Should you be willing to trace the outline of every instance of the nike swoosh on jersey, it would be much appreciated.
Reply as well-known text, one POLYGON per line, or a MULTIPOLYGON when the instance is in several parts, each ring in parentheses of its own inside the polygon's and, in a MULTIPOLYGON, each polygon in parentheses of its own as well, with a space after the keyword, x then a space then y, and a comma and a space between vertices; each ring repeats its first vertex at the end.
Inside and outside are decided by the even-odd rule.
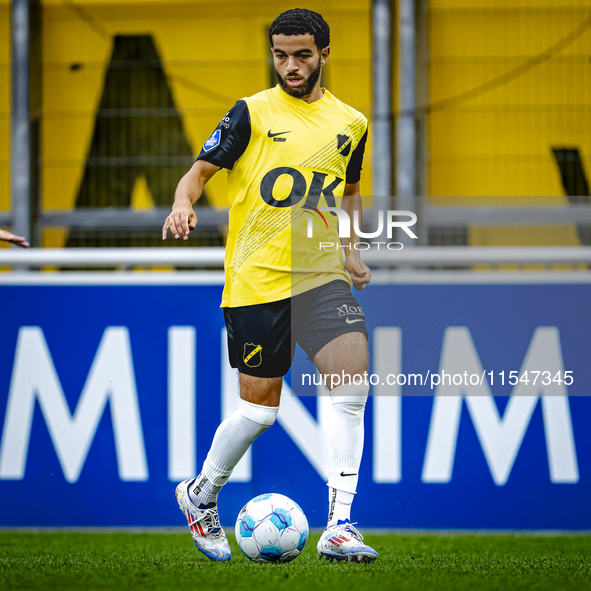
POLYGON ((270 138, 277 137, 275 136, 283 135, 289 133, 291 133, 291 131, 287 131, 275 133, 272 133, 271 130, 269 130, 267 136, 270 138))
POLYGON ((346 322, 349 324, 351 324, 357 322, 363 321, 363 319, 356 319, 352 320, 348 318, 346 318, 346 322))

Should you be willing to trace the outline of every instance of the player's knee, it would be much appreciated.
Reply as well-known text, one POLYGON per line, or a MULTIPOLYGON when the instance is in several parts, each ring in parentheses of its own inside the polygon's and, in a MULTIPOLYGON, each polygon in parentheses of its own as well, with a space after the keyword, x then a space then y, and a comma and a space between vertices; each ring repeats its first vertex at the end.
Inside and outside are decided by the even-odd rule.
POLYGON ((279 406, 272 407, 270 406, 264 406, 256 404, 240 399, 239 406, 239 411, 242 416, 260 425, 261 425, 263 431, 267 429, 274 424, 279 410, 279 406))
POLYGON ((369 384, 365 382, 360 384, 347 384, 336 387, 330 393, 333 404, 346 404, 351 407, 363 411, 368 397, 369 389, 369 384))
POLYGON ((256 405, 275 407, 279 406, 283 381, 281 377, 275 378, 264 378, 252 376, 240 372, 240 393, 241 399, 256 405))

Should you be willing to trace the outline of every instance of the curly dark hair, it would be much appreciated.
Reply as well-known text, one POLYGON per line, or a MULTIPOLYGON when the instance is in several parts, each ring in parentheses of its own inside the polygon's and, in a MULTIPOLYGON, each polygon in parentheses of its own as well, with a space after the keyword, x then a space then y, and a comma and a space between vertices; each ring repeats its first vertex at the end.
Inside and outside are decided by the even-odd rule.
POLYGON ((321 49, 329 46, 330 40, 330 31, 329 26, 320 14, 310 10, 306 9, 295 8, 282 13, 274 20, 269 29, 269 41, 272 48, 273 42, 272 36, 281 34, 287 36, 311 34, 314 38, 316 46, 321 49))

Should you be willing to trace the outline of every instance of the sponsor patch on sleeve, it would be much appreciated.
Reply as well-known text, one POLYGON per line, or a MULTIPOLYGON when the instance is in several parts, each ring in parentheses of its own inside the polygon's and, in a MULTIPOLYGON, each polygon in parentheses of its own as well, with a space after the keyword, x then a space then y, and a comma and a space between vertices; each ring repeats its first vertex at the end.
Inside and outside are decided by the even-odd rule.
POLYGON ((203 147, 204 151, 207 152, 211 151, 219 145, 221 140, 221 129, 216 129, 205 143, 203 147))

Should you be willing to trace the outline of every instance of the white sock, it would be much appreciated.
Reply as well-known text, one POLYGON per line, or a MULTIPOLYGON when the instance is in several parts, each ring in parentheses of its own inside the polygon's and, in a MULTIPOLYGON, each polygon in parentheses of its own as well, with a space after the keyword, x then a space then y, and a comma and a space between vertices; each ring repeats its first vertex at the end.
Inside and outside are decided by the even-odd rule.
POLYGON ((328 479, 330 508, 329 513, 329 526, 337 523, 339 519, 350 519, 350 509, 356 489, 363 448, 364 430, 363 418, 369 389, 369 384, 346 384, 333 389, 331 393, 332 404, 328 432, 329 479, 328 479))
POLYGON ((207 505, 217 502, 218 493, 229 478, 234 468, 256 438, 269 428, 273 424, 278 413, 279 407, 268 407, 250 403, 241 399, 239 403, 239 408, 222 422, 216 432, 210 450, 204 463, 202 471, 188 491, 192 502, 198 506, 202 504, 207 505))
POLYGON ((336 525, 339 521, 343 521, 347 520, 351 521, 350 516, 354 495, 355 494, 329 487, 329 506, 328 525, 336 525))

